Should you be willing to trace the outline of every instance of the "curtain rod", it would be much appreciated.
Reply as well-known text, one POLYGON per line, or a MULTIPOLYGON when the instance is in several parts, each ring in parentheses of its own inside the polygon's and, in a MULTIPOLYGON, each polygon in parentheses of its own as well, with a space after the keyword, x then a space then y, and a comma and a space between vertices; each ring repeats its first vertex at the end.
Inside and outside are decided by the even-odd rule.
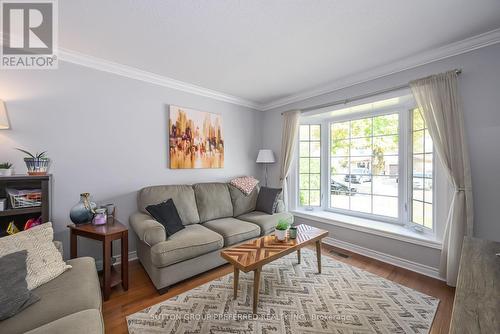
MULTIPOLYGON (((312 106, 300 109, 301 113, 318 109, 340 105, 345 104, 359 100, 390 92, 404 89, 409 88, 409 84, 401 85, 369 93, 345 99, 323 104, 317 105, 312 106)), ((460 75, 463 69, 455 69, 455 74, 460 75)), ((281 115, 282 115, 286 112, 282 112, 281 115)))

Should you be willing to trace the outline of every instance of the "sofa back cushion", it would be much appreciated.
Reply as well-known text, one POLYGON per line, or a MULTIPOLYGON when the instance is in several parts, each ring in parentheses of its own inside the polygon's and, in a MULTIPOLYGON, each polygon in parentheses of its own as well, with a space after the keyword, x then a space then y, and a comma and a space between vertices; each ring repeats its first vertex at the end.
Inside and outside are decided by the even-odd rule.
POLYGON ((183 225, 188 225, 198 223, 200 222, 200 217, 198 213, 196 201, 193 188, 189 185, 164 185, 160 186, 156 186, 146 187, 140 190, 138 196, 138 207, 140 211, 147 214, 146 206, 153 205, 172 199, 182 221, 183 225))
POLYGON ((259 191, 259 187, 257 185, 248 196, 239 189, 229 183, 228 186, 229 190, 233 207, 233 216, 236 217, 255 210, 258 195, 259 191))
POLYGON ((227 183, 201 183, 193 185, 194 189, 199 216, 202 223, 210 220, 229 217, 233 217, 233 208, 227 183))

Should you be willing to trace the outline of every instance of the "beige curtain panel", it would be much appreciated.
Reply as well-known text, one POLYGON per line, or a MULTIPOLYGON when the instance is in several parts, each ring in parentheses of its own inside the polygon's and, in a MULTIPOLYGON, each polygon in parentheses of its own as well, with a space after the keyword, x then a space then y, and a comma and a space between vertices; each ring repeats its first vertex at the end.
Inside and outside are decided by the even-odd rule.
POLYGON ((280 159, 280 181, 282 189, 285 208, 288 209, 288 178, 294 158, 295 148, 299 129, 300 111, 290 111, 283 114, 283 120, 282 139, 280 159))
POLYGON ((433 140, 436 153, 445 168, 454 192, 446 224, 443 240, 443 247, 441 255, 441 274, 446 278, 448 285, 455 286, 457 279, 463 239, 466 234, 472 236, 473 230, 473 217, 472 194, 470 164, 464 128, 463 113, 461 100, 459 95, 456 70, 432 76, 410 82, 412 92, 427 124, 431 136, 433 140))

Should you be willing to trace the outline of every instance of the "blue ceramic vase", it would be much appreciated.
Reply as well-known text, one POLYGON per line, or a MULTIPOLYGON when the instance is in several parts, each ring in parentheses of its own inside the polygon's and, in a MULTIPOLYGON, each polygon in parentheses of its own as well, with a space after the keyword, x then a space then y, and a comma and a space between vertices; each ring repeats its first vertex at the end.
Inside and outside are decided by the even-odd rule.
POLYGON ((80 200, 70 211, 70 218, 73 223, 78 225, 79 224, 89 223, 93 218, 96 206, 96 204, 90 201, 90 193, 81 193, 80 196, 80 200))

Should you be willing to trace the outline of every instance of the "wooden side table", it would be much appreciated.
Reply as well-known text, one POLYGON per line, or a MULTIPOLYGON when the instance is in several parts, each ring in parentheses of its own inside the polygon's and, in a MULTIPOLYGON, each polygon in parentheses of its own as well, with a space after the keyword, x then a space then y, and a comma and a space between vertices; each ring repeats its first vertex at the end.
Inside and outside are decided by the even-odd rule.
POLYGON ((70 232, 70 256, 72 259, 77 257, 77 236, 89 238, 95 240, 102 241, 103 249, 103 260, 102 281, 103 297, 105 301, 110 298, 111 288, 121 283, 124 290, 128 291, 128 228, 119 222, 114 222, 99 226, 90 224, 77 225, 73 224, 68 225, 70 232), (121 238, 121 277, 113 267, 111 262, 112 252, 112 242, 121 238))

